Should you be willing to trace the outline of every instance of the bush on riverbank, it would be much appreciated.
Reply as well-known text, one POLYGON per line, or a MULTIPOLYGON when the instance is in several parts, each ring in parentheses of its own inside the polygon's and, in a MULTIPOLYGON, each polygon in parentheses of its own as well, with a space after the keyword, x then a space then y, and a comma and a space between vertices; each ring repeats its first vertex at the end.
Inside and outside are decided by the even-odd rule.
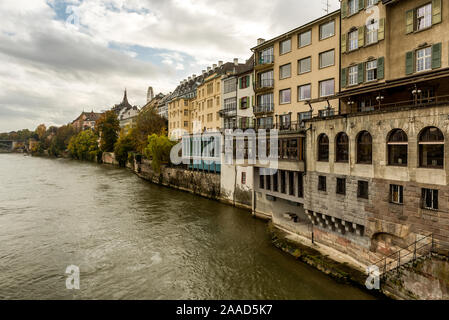
POLYGON ((125 167, 128 160, 130 160, 131 151, 135 151, 136 147, 136 142, 134 133, 135 129, 131 129, 126 135, 122 129, 122 131, 119 138, 114 146, 114 150, 115 158, 118 162, 121 167, 125 167))

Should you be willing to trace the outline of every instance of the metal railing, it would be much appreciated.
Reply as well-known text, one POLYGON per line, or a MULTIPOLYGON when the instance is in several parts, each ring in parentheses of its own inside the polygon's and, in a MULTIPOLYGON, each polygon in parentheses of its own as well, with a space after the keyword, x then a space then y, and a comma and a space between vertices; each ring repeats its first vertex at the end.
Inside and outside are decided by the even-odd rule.
POLYGON ((417 259, 427 257, 434 251, 435 247, 435 242, 433 234, 431 234, 420 239, 416 241, 410 245, 390 255, 385 257, 373 265, 378 266, 381 278, 385 278, 389 273, 394 272, 399 272, 402 267, 407 264, 415 262, 417 259))
POLYGON ((236 116, 237 112, 237 108, 236 107, 234 108, 229 108, 220 110, 219 113, 221 117, 231 117, 236 116))
POLYGON ((406 100, 389 103, 382 103, 382 102, 363 108, 367 110, 362 110, 362 108, 358 106, 354 106, 350 107, 350 113, 366 112, 373 111, 388 109, 399 109, 409 107, 426 107, 442 105, 449 104, 449 95, 442 95, 438 96, 423 98, 419 98, 411 100, 406 100))
POLYGON ((262 79, 264 80, 260 80, 256 81, 255 85, 255 89, 259 89, 272 88, 274 87, 274 79, 262 79))
POLYGON ((304 126, 304 122, 302 121, 292 121, 294 122, 284 123, 278 123, 275 125, 275 129, 277 129, 280 131, 300 131, 304 126))
POLYGON ((254 114, 263 113, 270 113, 274 112, 274 103, 268 103, 264 104, 261 104, 254 107, 253 108, 253 112, 254 114))
POLYGON ((273 64, 274 62, 274 55, 261 55, 257 61, 256 65, 262 65, 273 64))

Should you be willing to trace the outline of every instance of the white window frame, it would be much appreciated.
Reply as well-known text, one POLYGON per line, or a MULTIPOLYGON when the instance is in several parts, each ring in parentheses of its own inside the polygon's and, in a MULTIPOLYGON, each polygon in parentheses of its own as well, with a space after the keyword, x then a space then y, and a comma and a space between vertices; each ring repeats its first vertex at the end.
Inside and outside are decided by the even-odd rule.
POLYGON ((416 52, 416 72, 421 72, 428 71, 432 69, 432 51, 431 47, 425 47, 427 48, 418 49, 416 52), (420 54, 423 53, 421 57, 420 54))
POLYGON ((379 24, 378 20, 375 20, 375 21, 366 25, 366 38, 365 36, 366 45, 367 45, 379 42, 378 41, 378 34, 379 24))
POLYGON ((352 66, 348 68, 348 85, 350 86, 357 85, 358 83, 358 66, 356 65, 357 66, 352 66))
POLYGON ((359 11, 359 1, 357 0, 349 0, 348 3, 348 14, 349 16, 355 14, 359 11))
POLYGON ((377 73, 378 65, 377 60, 372 60, 365 63, 366 75, 366 82, 376 81, 378 76, 377 73), (376 75, 371 78, 370 79, 370 74, 372 73, 376 75))
POLYGON ((366 8, 367 8, 371 7, 375 5, 375 1, 377 0, 366 0, 366 8))
POLYGON ((403 203, 403 201, 401 203, 401 199, 403 200, 403 197, 404 187, 400 185, 392 185, 394 184, 390 185, 390 199, 391 203, 402 205, 403 203), (397 200, 394 199, 394 194, 397 193, 397 200))
POLYGON ((358 31, 357 29, 348 33, 348 51, 358 50, 358 31))
POLYGON ((428 3, 428 4, 422 6, 416 9, 415 13, 416 15, 416 22, 415 31, 418 31, 426 29, 432 26, 432 3, 428 3), (423 22, 424 20, 424 25, 420 27, 419 23, 421 18, 423 22))

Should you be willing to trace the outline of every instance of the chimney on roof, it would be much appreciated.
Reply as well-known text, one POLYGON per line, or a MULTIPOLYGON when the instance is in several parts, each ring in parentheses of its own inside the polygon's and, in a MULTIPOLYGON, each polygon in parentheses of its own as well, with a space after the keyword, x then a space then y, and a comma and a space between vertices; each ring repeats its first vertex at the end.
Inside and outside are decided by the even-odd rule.
POLYGON ((197 77, 196 74, 193 74, 192 78, 195 79, 197 77))
POLYGON ((188 78, 188 81, 191 81, 192 77, 190 75, 188 78))
POLYGON ((207 72, 210 72, 211 71, 211 67, 207 67, 207 72))
POLYGON ((215 70, 217 68, 217 64, 213 64, 213 69, 215 70))
POLYGON ((257 45, 260 45, 264 43, 265 41, 266 40, 262 38, 258 38, 260 39, 257 39, 257 45))
POLYGON ((223 61, 219 61, 218 64, 219 67, 223 66, 223 61))
POLYGON ((206 74, 206 70, 202 70, 202 75, 205 75, 206 74))
POLYGON ((234 61, 234 65, 237 66, 238 66, 239 62, 238 63, 238 58, 235 58, 234 61))

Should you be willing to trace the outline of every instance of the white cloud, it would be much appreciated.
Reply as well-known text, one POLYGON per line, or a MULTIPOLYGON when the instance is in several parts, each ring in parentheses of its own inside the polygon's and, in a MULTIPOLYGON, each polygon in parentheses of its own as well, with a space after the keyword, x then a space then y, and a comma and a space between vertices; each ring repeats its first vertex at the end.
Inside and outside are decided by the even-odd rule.
MULTIPOLYGON (((142 105, 145 101, 146 89, 150 84, 158 91, 170 92, 181 79, 192 73, 199 74, 201 70, 219 60, 230 61, 235 57, 246 59, 251 55, 250 49, 259 37, 268 39, 316 18, 322 13, 321 1, 295 0, 261 1, 257 0, 77 0, 1 0, 0 5, 0 96, 0 132, 25 127, 32 129, 42 122, 59 125, 72 120, 84 109, 104 110, 121 100, 123 89, 127 86, 131 103, 142 105), (61 7, 63 3, 74 5, 81 24, 79 28, 68 25, 59 18, 53 8, 61 7), (135 47, 152 48, 153 57, 143 61, 135 47), (147 61, 159 61, 157 66, 147 61)), ((338 0, 332 0, 333 9, 337 8, 338 0)))

